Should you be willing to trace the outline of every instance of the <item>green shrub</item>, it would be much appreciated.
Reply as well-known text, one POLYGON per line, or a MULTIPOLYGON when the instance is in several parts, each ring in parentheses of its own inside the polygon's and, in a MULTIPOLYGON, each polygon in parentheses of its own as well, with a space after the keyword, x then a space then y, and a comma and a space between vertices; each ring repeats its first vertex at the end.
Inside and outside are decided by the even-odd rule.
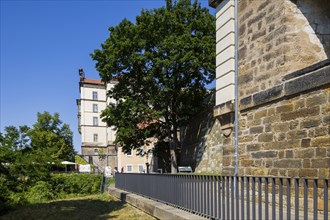
POLYGON ((28 204, 28 200, 27 197, 28 197, 26 192, 17 192, 15 193, 11 193, 9 197, 9 199, 10 207, 23 206, 28 204))
POLYGON ((85 195, 90 194, 94 194, 99 192, 101 184, 102 176, 97 174, 53 174, 50 181, 52 186, 53 191, 57 194, 61 195, 68 194, 81 194, 85 195))
POLYGON ((53 191, 52 186, 50 183, 42 181, 40 181, 36 183, 36 185, 30 188, 27 194, 28 196, 28 201, 31 203, 35 203, 42 202, 54 199, 55 197, 55 195, 53 191))

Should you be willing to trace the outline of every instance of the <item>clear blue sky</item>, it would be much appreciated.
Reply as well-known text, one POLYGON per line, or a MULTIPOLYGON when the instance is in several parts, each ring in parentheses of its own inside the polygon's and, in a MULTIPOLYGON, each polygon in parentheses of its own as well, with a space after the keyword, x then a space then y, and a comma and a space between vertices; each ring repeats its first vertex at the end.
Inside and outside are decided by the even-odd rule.
MULTIPOLYGON (((12 125, 16 126, 25 125, 31 126, 36 120, 36 113, 47 111, 52 114, 58 112, 62 121, 68 124, 74 133, 74 142, 75 150, 80 152, 80 136, 77 130, 77 111, 76 100, 79 96, 78 78, 78 68, 83 67, 87 78, 100 78, 94 67, 95 64, 90 55, 94 50, 100 48, 100 44, 109 36, 108 27, 117 25, 124 17, 134 22, 136 16, 144 9, 158 8, 165 5, 165 0, 105 0, 101 1, 71 0, 37 0, 33 1, 25 0, 1 0, 1 41, 0 68, 1 72, 0 79, 0 131, 2 132, 5 126, 12 125)), ((208 0, 200 0, 202 6, 209 8, 213 15, 215 10, 208 7, 208 0)))

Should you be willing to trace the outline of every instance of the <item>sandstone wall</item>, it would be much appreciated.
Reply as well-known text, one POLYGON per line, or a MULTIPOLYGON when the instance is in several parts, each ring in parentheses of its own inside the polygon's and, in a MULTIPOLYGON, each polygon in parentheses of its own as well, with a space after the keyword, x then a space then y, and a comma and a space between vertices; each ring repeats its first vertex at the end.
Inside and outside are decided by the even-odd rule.
MULTIPOLYGON (((330 178, 330 60, 328 60, 287 75, 283 83, 274 88, 260 92, 248 97, 251 102, 240 102, 241 110, 239 120, 239 175, 250 175, 302 177, 311 177, 330 178)), ((212 173, 233 174, 234 164, 233 132, 229 133, 222 129, 219 120, 212 118, 212 109, 208 109, 196 116, 194 120, 186 127, 181 130, 183 148, 182 148, 180 165, 192 166, 196 173, 203 172, 212 173)))
POLYGON ((223 146, 232 146, 231 139, 226 139, 221 131, 219 121, 213 117, 213 106, 212 106, 194 117, 194 118, 188 126, 181 128, 180 132, 182 147, 181 151, 180 158, 179 166, 191 166, 193 170, 197 173, 221 173, 223 160, 223 146))
POLYGON ((330 26, 330 2, 321 0, 314 1, 304 0, 291 1, 287 0, 250 0, 248 1, 239 1, 239 88, 239 93, 240 97, 244 97, 280 84, 283 76, 292 72, 329 58, 330 52, 329 48, 330 26))
MULTIPOLYGON (((328 59, 329 53, 330 20, 329 16, 330 2, 326 1, 318 1, 298 0, 294 1, 284 0, 265 1, 253 0, 251 1, 240 1, 239 8, 239 106, 240 113, 239 128, 239 173, 246 175, 273 175, 278 176, 329 177, 330 157, 329 85, 330 71, 328 59)), ((224 165, 230 174, 233 166, 233 156, 224 165)))
MULTIPOLYGON (((312 1, 304 0, 244 0, 239 2, 239 134, 239 175, 262 175, 312 177, 330 178, 330 70, 329 49, 330 23, 329 16, 330 2, 321 0, 312 1)), ((199 115, 184 134, 182 162, 187 161, 196 161, 196 171, 210 172, 226 174, 233 174, 234 168, 234 132, 229 132, 232 115, 228 110, 233 109, 230 102, 223 106, 216 106, 214 114, 219 118, 210 126, 203 126, 203 121, 211 120, 211 113, 204 114, 203 119, 199 115), (201 127, 207 128, 205 133, 199 133, 201 127), (226 106, 225 114, 220 110, 226 106)))

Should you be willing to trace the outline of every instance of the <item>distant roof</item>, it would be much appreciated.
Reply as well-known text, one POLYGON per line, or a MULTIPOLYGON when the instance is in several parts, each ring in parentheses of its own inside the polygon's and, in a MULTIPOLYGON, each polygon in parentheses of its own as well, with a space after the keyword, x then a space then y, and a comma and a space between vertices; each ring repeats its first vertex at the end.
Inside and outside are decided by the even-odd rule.
POLYGON ((100 80, 87 78, 83 78, 82 81, 83 82, 87 83, 96 84, 105 85, 103 84, 105 83, 100 80))

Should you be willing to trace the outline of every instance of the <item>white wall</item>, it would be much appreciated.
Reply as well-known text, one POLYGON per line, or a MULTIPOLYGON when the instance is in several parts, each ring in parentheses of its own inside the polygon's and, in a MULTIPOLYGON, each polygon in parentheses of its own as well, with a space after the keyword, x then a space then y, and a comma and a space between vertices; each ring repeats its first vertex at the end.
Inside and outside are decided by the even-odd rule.
POLYGON ((235 99, 235 84, 234 80, 235 72, 235 47, 234 8, 234 1, 230 0, 225 0, 217 6, 216 11, 216 63, 216 105, 219 105, 235 99))

